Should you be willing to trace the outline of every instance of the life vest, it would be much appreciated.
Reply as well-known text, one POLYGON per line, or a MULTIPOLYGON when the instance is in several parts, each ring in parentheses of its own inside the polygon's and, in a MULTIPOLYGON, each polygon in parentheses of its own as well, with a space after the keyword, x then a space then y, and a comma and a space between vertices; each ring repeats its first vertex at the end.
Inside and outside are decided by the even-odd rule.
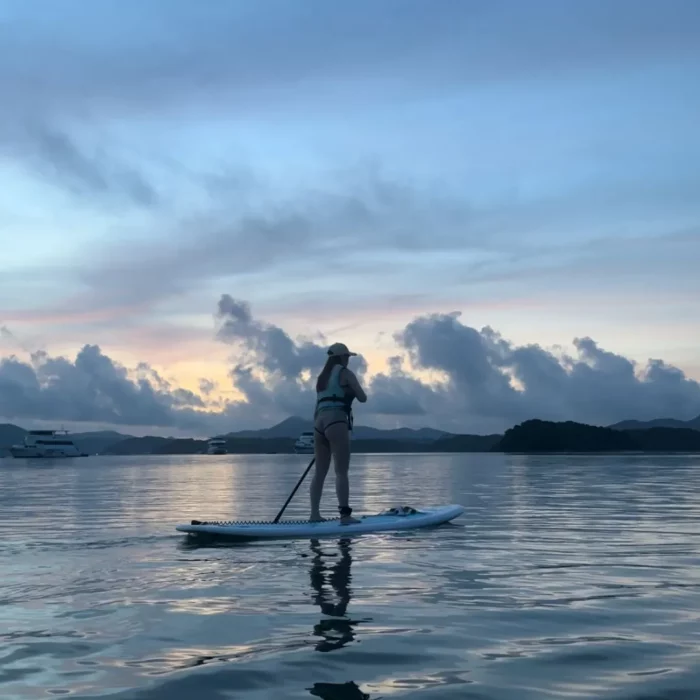
POLYGON ((328 409, 342 410, 350 416, 353 397, 348 395, 345 390, 340 384, 340 372, 343 368, 340 364, 333 367, 327 383, 326 389, 317 392, 316 413, 322 410, 330 410, 328 409))

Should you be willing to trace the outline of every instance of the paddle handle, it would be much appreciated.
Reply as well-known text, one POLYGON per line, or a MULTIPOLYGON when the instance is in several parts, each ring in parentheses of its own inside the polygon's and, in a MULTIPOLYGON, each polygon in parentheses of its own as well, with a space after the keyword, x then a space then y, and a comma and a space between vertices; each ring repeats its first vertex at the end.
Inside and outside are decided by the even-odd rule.
POLYGON ((311 461, 299 480, 298 481, 295 487, 277 515, 272 523, 277 523, 281 517, 286 508, 291 501, 296 492, 301 484, 313 465, 315 461, 315 456, 311 461))

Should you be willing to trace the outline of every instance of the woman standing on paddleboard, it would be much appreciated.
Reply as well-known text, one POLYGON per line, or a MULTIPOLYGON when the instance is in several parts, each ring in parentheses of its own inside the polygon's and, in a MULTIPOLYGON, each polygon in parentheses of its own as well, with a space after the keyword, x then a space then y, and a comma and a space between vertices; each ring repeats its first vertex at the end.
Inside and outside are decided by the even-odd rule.
POLYGON ((351 405, 354 398, 363 403, 368 400, 354 373, 347 367, 350 357, 358 355, 341 343, 335 343, 327 350, 328 358, 316 382, 317 400, 314 415, 314 438, 315 470, 310 489, 311 511, 310 520, 315 522, 323 520, 320 514, 320 504, 324 482, 330 466, 331 456, 333 457, 336 479, 336 491, 342 524, 360 522, 351 516, 352 510, 349 505, 349 484, 348 477, 350 454, 350 432, 352 428, 352 412, 351 405))

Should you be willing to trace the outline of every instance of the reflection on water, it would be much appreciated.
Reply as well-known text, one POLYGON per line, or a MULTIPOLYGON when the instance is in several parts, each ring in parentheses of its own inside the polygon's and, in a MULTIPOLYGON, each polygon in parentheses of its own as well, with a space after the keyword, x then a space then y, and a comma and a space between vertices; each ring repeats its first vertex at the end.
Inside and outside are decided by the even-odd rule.
POLYGON ((339 649, 355 639, 354 628, 361 621, 354 621, 346 617, 348 605, 352 594, 350 589, 352 556, 351 555, 351 539, 342 539, 337 543, 338 554, 331 554, 323 550, 319 540, 311 540, 310 548, 313 554, 309 573, 311 585, 314 591, 313 601, 326 617, 314 626, 314 635, 323 638, 315 646, 317 651, 326 652, 339 649))
POLYGON ((310 690, 310 694, 317 697, 323 698, 323 700, 370 700, 370 695, 362 692, 355 682, 351 681, 344 683, 315 683, 310 690))
MULTIPOLYGON (((359 512, 376 512, 394 504, 463 503, 467 512, 452 525, 425 531, 377 534, 339 540, 301 540, 195 547, 173 530, 175 523, 195 519, 270 519, 279 509, 308 463, 294 454, 148 458, 89 458, 47 466, 0 459, 0 698, 30 700, 65 694, 82 700, 110 697, 122 700, 259 700, 316 697, 335 700, 405 699, 558 700, 682 700, 700 697, 700 607, 700 458, 695 456, 537 457, 494 455, 358 455, 352 459, 352 502, 359 512)), ((301 488, 284 517, 305 517, 308 494, 301 488)), ((333 509, 332 488, 324 501, 333 509)))
MULTIPOLYGON (((311 564, 309 571, 310 584, 314 592, 313 600, 325 617, 314 626, 313 635, 322 638, 315 645, 315 651, 328 652, 340 649, 355 639, 354 627, 363 621, 353 620, 347 617, 347 611, 352 595, 351 587, 352 539, 340 539, 336 544, 337 552, 328 552, 329 543, 311 539, 310 548, 312 553, 311 564)), ((310 694, 326 700, 370 700, 370 695, 362 692, 354 681, 342 683, 328 683, 316 682, 310 690, 310 694)))

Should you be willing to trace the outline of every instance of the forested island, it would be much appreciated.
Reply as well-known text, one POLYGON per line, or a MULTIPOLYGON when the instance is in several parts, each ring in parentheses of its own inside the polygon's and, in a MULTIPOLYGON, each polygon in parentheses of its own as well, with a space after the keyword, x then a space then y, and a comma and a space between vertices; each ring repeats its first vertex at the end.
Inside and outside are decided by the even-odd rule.
MULTIPOLYGON (((427 428, 416 430, 406 428, 383 430, 360 425, 353 434, 352 447, 353 453, 436 453, 495 452, 531 454, 544 453, 690 452, 700 452, 700 416, 690 421, 674 421, 669 425, 662 419, 646 423, 631 421, 603 427, 569 421, 559 422, 532 419, 510 428, 503 434, 454 434, 427 428)), ((207 454, 207 440, 154 436, 136 437, 111 431, 96 431, 71 435, 75 443, 88 454, 129 455, 207 454)), ((301 431, 310 429, 305 420, 292 417, 275 426, 257 431, 242 431, 218 437, 225 441, 225 451, 230 454, 264 454, 293 453, 295 441, 301 431)), ((26 431, 17 425, 0 425, 0 451, 21 440, 26 431)))

